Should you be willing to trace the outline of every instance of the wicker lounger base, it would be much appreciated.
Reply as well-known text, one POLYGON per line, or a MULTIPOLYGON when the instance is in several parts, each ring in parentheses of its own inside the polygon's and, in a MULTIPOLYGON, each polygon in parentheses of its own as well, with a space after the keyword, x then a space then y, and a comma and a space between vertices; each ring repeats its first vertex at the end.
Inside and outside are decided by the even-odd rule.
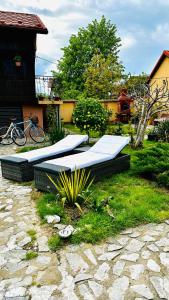
POLYGON ((57 155, 59 154, 56 155, 41 159, 35 161, 31 163, 26 160, 26 159, 9 156, 7 156, 3 158, 0 159, 1 161, 1 165, 2 175, 4 178, 20 182, 24 182, 33 180, 34 174, 34 170, 33 166, 36 164, 41 163, 46 160, 51 159, 58 158, 64 156, 69 155, 73 153, 74 152, 70 151, 57 155))
MULTIPOLYGON (((68 168, 54 165, 45 163, 41 163, 43 164, 36 165, 34 168, 34 173, 35 185, 37 189, 46 192, 56 192, 54 185, 52 183, 47 176, 47 174, 53 178, 55 181, 59 176, 60 172, 61 172, 65 171, 66 173, 71 174, 71 170, 68 168)), ((126 170, 130 168, 130 156, 125 154, 120 154, 119 156, 114 159, 85 168, 87 172, 88 171, 91 170, 91 176, 94 177, 95 181, 101 180, 103 178, 107 176, 111 176, 113 174, 126 170)))

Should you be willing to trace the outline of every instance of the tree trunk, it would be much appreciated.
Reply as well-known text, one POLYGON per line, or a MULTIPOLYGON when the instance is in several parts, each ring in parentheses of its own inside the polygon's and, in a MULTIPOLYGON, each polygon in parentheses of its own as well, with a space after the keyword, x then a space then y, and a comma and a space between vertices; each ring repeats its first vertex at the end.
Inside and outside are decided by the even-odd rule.
POLYGON ((149 112, 145 112, 144 109, 141 117, 142 118, 140 118, 137 130, 136 137, 134 143, 134 148, 137 148, 142 147, 144 139, 145 131, 147 127, 149 119, 149 112))

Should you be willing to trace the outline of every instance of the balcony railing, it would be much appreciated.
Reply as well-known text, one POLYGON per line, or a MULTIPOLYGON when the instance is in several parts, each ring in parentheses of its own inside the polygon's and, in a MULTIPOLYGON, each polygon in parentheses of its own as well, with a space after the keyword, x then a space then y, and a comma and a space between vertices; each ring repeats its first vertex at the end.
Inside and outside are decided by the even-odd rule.
POLYGON ((51 76, 37 76, 39 75, 35 76, 35 82, 36 92, 36 96, 38 99, 42 98, 46 98, 51 99, 56 96, 58 96, 55 93, 55 88, 56 84, 55 79, 51 76))

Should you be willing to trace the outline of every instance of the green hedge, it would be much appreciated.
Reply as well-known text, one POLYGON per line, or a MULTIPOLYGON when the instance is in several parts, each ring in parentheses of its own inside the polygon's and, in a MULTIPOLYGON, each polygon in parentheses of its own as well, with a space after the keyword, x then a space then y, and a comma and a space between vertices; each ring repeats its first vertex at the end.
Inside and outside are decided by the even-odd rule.
POLYGON ((157 143, 156 145, 151 147, 152 148, 144 149, 135 153, 134 172, 141 175, 146 178, 149 179, 156 181, 158 184, 163 186, 169 188, 169 144, 167 143, 157 143))

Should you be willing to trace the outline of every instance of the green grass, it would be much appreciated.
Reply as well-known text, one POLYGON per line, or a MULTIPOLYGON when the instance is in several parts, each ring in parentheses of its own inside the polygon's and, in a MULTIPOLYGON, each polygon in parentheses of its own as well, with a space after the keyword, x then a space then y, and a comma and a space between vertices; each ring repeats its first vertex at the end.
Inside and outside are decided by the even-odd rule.
POLYGON ((66 222, 67 221, 67 217, 66 217, 64 209, 62 205, 56 201, 56 196, 52 194, 44 194, 46 195, 42 195, 37 202, 37 209, 39 216, 43 219, 44 219, 46 215, 58 215, 62 218, 62 222, 66 222))
POLYGON ((63 242, 58 235, 54 234, 56 235, 54 235, 49 238, 48 243, 50 250, 54 252, 55 251, 60 248, 63 244, 63 242))
MULTIPOLYGON (((112 176, 92 185, 92 202, 96 199, 98 203, 111 196, 108 204, 110 209, 113 214, 114 218, 109 215, 105 207, 99 211, 96 211, 91 204, 83 210, 83 214, 78 219, 72 220, 70 210, 64 209, 60 204, 56 202, 54 195, 43 195, 38 203, 38 212, 43 219, 46 214, 57 214, 61 216, 61 223, 71 223, 76 228, 78 228, 77 232, 68 239, 73 243, 77 243, 86 242, 95 243, 114 235, 127 228, 136 226, 140 224, 145 224, 150 222, 154 222, 158 223, 169 217, 169 193, 166 189, 158 187, 156 183, 142 178, 136 175, 134 171, 135 156, 136 150, 126 147, 123 152, 131 154, 131 169, 125 172, 112 176)), ((50 242, 52 250, 61 246, 59 236, 53 236, 50 242)), ((147 148, 151 148, 154 143, 146 141, 144 146, 147 148)))
POLYGON ((24 146, 24 147, 17 149, 17 153, 22 153, 27 152, 33 150, 39 149, 41 147, 37 146, 24 146))
POLYGON ((38 255, 38 253, 33 251, 30 251, 26 253, 24 260, 30 260, 36 258, 38 255))

